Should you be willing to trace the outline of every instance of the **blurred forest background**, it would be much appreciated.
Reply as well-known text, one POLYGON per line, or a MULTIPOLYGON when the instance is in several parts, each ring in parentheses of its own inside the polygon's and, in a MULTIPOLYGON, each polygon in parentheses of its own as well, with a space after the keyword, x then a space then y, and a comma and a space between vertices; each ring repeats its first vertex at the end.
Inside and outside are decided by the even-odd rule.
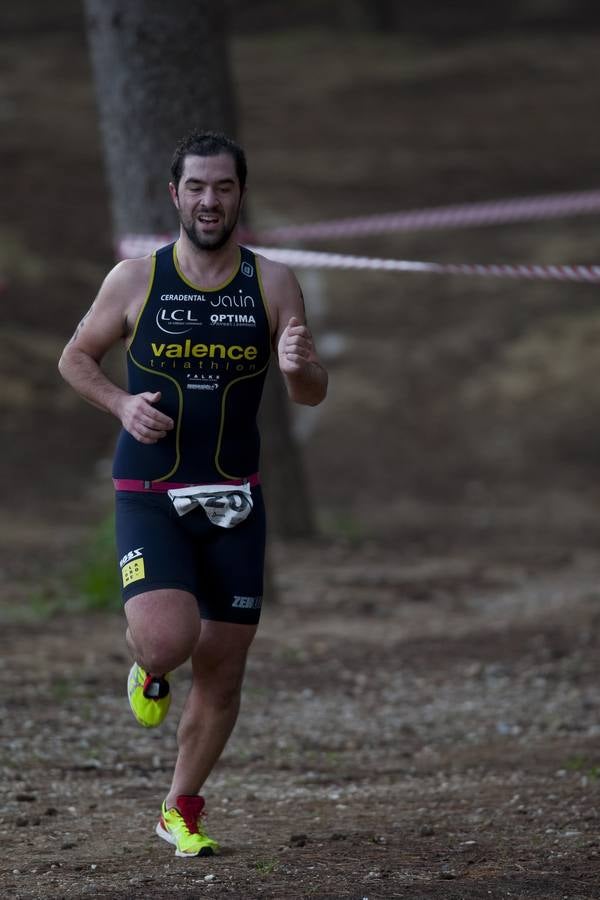
MULTIPOLYGON (((600 462, 600 311, 597 285, 384 273, 298 270, 314 330, 331 373, 330 396, 320 410, 300 413, 295 421, 320 528, 324 536, 389 543, 408 553, 462 544, 578 546, 597 542, 600 462)), ((241 140, 249 154, 251 211, 256 228, 464 202, 590 189, 599 186, 600 8, 584 0, 525 0, 483 4, 470 0, 452 4, 298 0, 292 3, 230 1, 230 48, 241 140)), ((5 9, 0 40, 2 141, 1 328, 3 513, 1 563, 5 577, 22 586, 76 555, 86 528, 102 521, 110 508, 109 464, 117 423, 81 402, 59 379, 55 361, 114 259, 108 198, 82 8, 78 1, 32 2, 5 9)), ((375 256, 448 262, 514 263, 598 263, 597 215, 515 225, 305 242, 306 247, 375 256)), ((193 53, 193 47, 173 47, 173 53, 193 53)))

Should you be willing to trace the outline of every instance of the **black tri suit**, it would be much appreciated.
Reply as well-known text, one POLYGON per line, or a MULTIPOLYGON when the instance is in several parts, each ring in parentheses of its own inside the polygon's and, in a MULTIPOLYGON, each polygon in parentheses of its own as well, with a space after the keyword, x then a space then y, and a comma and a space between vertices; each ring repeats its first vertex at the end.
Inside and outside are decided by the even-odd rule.
POLYGON ((129 393, 160 392, 161 400, 155 406, 174 420, 174 428, 155 444, 142 444, 123 429, 118 438, 113 468, 116 497, 116 534, 124 600, 143 592, 167 588, 181 589, 196 595, 202 618, 255 624, 259 619, 262 596, 265 537, 265 516, 258 472, 260 441, 256 419, 271 353, 271 324, 256 257, 249 249, 240 246, 237 266, 225 284, 208 289, 190 282, 179 268, 175 243, 155 251, 148 294, 137 319, 127 355, 129 393), (198 485, 239 485, 244 483, 250 486, 253 506, 248 518, 231 528, 218 527, 200 506, 180 517, 166 491, 198 485))

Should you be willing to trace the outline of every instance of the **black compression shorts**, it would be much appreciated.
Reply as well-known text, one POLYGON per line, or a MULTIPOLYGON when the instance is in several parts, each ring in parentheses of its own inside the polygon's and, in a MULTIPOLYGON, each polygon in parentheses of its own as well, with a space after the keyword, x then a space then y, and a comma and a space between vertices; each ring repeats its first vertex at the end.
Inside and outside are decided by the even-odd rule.
POLYGON ((166 493, 116 491, 116 537, 124 602, 138 594, 159 589, 179 589, 196 595, 201 618, 254 625, 259 621, 262 599, 265 544, 265 514, 261 487, 252 487, 253 508, 247 519, 232 528, 223 528, 210 522, 202 508, 197 508, 180 517, 166 493))

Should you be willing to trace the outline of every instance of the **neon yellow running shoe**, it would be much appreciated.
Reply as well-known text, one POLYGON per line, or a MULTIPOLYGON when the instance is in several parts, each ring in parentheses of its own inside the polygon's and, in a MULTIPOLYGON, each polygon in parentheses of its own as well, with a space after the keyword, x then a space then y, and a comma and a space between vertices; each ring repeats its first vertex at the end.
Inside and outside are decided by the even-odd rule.
POLYGON ((157 835, 176 847, 175 855, 181 857, 210 856, 219 852, 219 844, 204 833, 201 821, 205 802, 201 796, 189 796, 183 795, 176 798, 177 807, 173 807, 167 810, 164 801, 162 806, 160 818, 155 830, 157 835))
POLYGON ((129 703, 132 711, 136 719, 142 726, 150 728, 155 727, 161 724, 168 712, 171 702, 170 688, 167 675, 157 677, 147 674, 143 668, 134 662, 129 673, 127 686, 129 703))

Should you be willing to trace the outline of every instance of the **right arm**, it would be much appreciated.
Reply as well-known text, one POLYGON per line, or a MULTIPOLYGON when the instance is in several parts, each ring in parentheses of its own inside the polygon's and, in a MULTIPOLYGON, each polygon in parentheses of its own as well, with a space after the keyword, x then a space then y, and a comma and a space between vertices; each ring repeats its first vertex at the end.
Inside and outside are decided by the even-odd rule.
POLYGON ((142 259, 126 260, 118 264, 107 276, 96 298, 63 351, 58 366, 61 375, 83 398, 93 405, 114 415, 134 438, 143 443, 154 443, 164 437, 173 426, 173 420, 152 406, 160 400, 160 394, 147 392, 132 395, 118 386, 107 377, 101 368, 101 362, 107 351, 120 341, 127 341, 133 332, 134 324, 146 294, 151 271, 151 259, 147 257, 142 259))

